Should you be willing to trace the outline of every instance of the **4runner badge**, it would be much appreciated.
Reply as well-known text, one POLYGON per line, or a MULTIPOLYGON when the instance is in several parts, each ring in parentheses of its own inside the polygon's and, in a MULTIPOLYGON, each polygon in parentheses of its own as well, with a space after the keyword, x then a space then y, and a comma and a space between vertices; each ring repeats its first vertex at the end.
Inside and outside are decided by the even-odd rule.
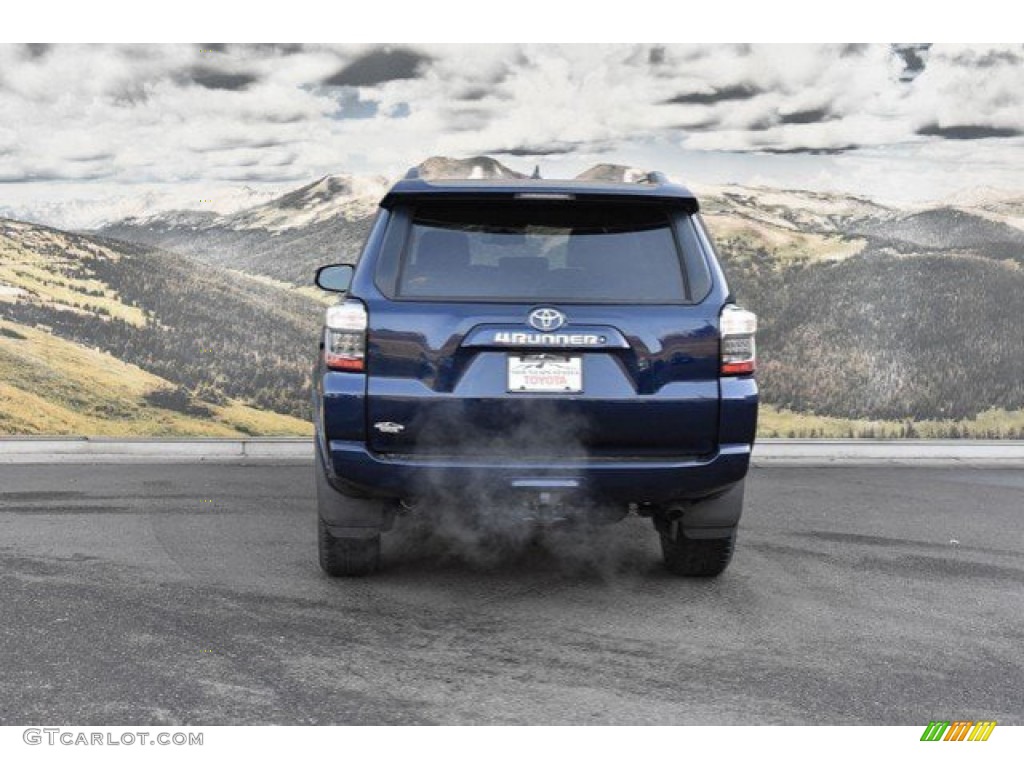
POLYGON ((389 434, 396 434, 401 433, 405 429, 404 425, 393 422, 378 422, 373 425, 378 431, 389 434))

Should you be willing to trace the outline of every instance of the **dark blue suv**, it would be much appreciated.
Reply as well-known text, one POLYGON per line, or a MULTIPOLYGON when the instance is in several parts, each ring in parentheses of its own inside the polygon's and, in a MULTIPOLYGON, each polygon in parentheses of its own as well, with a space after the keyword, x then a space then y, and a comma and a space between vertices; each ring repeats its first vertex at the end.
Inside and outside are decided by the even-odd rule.
POLYGON ((670 572, 709 577, 723 572, 732 555, 756 425, 758 392, 754 378, 756 317, 735 305, 692 193, 655 173, 636 183, 520 180, 423 180, 412 173, 386 193, 357 266, 330 265, 317 271, 318 286, 344 295, 328 311, 314 383, 320 564, 330 576, 363 575, 378 568, 381 537, 402 514, 414 514, 439 499, 466 505, 500 503, 501 514, 533 521, 610 522, 633 512, 653 519, 670 572))

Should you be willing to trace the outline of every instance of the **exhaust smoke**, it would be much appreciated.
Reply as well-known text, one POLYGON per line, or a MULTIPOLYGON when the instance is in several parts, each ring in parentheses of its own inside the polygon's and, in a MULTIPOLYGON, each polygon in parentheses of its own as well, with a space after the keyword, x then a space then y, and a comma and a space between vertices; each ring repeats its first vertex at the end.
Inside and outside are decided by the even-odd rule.
POLYGON ((474 420, 466 406, 457 417, 418 422, 411 431, 418 436, 414 449, 418 456, 441 455, 493 464, 501 460, 534 462, 540 469, 536 472, 524 471, 522 480, 499 485, 487 465, 459 473, 456 479, 441 469, 426 472, 413 500, 408 500, 390 538, 400 559, 422 558, 486 568, 519 563, 553 561, 561 571, 613 574, 627 563, 632 552, 623 543, 623 531, 607 524, 628 514, 627 504, 597 506, 586 497, 584 478, 573 476, 570 470, 552 477, 545 470, 550 462, 590 456, 590 424, 567 402, 525 398, 502 407, 500 419, 474 420))

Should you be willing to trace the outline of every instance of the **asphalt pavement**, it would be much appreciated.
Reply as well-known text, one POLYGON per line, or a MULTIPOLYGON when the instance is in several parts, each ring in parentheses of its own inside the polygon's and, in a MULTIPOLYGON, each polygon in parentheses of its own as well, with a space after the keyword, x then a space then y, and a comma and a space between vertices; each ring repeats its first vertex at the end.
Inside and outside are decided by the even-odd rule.
POLYGON ((0 725, 407 724, 844 724, 921 725, 938 718, 1024 723, 1024 471, 1013 469, 842 467, 761 467, 748 480, 747 507, 733 564, 718 580, 685 580, 665 573, 650 522, 635 517, 596 531, 555 530, 532 537, 482 541, 472 530, 405 519, 385 541, 383 572, 369 579, 331 580, 316 565, 312 468, 306 461, 275 464, 0 465, 0 725))

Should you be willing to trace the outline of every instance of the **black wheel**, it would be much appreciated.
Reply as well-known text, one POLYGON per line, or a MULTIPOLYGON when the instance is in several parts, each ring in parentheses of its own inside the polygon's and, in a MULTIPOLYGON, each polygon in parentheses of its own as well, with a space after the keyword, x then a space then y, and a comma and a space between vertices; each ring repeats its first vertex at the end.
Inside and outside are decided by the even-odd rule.
POLYGON ((715 577, 722 573, 730 563, 735 546, 736 536, 735 528, 728 537, 708 539, 687 538, 681 526, 672 523, 658 525, 665 567, 674 575, 693 577, 715 577))
POLYGON ((381 539, 380 534, 365 538, 340 538, 332 535, 323 520, 318 518, 319 563, 323 571, 333 577, 367 576, 377 570, 379 564, 381 539))

